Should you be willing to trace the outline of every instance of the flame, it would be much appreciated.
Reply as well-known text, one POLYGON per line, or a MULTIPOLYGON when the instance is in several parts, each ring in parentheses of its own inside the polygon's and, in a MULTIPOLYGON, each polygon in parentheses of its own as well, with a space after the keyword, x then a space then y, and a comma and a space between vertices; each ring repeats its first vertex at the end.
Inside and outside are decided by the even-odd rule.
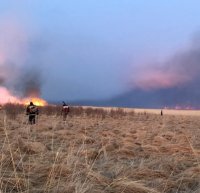
POLYGON ((0 86, 0 104, 4 104, 8 103, 19 104, 27 105, 31 102, 32 102, 37 106, 45 106, 49 104, 43 99, 36 97, 30 97, 21 99, 17 97, 12 95, 12 94, 7 88, 3 87, 0 86))
POLYGON ((49 104, 43 99, 35 97, 31 98, 32 97, 24 99, 23 98, 22 102, 24 105, 28 105, 30 102, 34 102, 32 103, 35 104, 37 106, 45 106, 49 104))

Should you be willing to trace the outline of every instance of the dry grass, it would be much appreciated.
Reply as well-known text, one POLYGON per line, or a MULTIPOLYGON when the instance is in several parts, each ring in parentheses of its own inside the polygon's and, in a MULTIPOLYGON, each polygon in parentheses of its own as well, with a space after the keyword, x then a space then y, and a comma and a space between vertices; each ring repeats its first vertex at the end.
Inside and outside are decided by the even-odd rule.
POLYGON ((68 118, 67 122, 63 122, 60 116, 58 107, 49 107, 45 109, 41 109, 42 114, 38 118, 38 123, 33 126, 27 125, 27 119, 20 108, 14 111, 0 111, 0 192, 43 193, 43 192, 56 193, 149 193, 196 193, 200 192, 200 117, 196 116, 170 115, 159 116, 158 114, 153 114, 135 111, 130 113, 122 109, 118 109, 110 111, 101 109, 85 108, 80 107, 72 109, 71 114, 68 118))

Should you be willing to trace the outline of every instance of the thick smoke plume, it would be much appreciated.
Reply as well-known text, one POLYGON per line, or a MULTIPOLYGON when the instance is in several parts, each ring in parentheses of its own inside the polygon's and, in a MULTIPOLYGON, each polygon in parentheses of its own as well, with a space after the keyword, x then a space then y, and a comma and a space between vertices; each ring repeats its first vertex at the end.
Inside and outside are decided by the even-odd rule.
POLYGON ((23 97, 40 97, 41 93, 41 74, 37 69, 31 69, 27 70, 24 70, 20 77, 19 76, 18 82, 16 86, 18 90, 21 94, 22 92, 23 97))
POLYGON ((148 90, 166 88, 180 87, 198 80, 198 78, 200 71, 200 50, 199 41, 193 41, 189 47, 183 51, 177 53, 169 59, 163 62, 152 64, 143 65, 143 66, 139 68, 134 76, 134 78, 132 81, 132 85, 136 88, 140 88, 144 90, 148 90))
POLYGON ((153 108, 174 107, 179 106, 185 108, 195 108, 200 109, 200 89, 199 91, 200 79, 199 75, 200 73, 200 46, 199 42, 200 38, 199 37, 194 40, 190 44, 187 48, 183 50, 178 52, 174 55, 168 59, 162 62, 158 63, 151 63, 138 67, 133 75, 134 77, 131 81, 131 89, 127 92, 120 95, 114 98, 110 102, 110 104, 115 105, 130 107, 130 106, 144 108, 153 108))
MULTIPOLYGON (((31 66, 29 62, 31 55, 30 48, 31 36, 27 29, 22 25, 15 20, 10 18, 3 18, 0 22, 0 80, 1 98, 6 98, 8 100, 27 97, 39 97, 41 93, 40 90, 41 86, 41 82, 39 70, 37 70, 35 66, 31 66)), ((0 103, 3 100, 1 99, 0 103)))

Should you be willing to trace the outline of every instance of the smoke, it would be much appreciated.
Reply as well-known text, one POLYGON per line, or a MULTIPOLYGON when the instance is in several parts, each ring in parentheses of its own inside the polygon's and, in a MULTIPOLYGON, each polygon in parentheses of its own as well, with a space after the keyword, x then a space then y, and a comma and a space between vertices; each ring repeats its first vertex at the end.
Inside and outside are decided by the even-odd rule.
POLYGON ((163 62, 152 63, 150 64, 140 66, 136 71, 137 73, 131 81, 131 85, 132 84, 134 88, 139 88, 144 90, 148 90, 166 88, 181 87, 196 81, 199 81, 198 76, 200 72, 200 47, 198 43, 199 43, 200 37, 196 38, 195 37, 195 41, 192 41, 189 47, 183 51, 178 52, 173 56, 167 60, 163 62))
POLYGON ((196 36, 190 43, 189 45, 182 50, 177 52, 172 56, 165 60, 161 62, 150 62, 144 65, 138 66, 134 69, 135 71, 131 80, 131 89, 128 91, 118 96, 112 98, 112 99, 108 102, 114 106, 136 107, 145 108, 155 108, 172 107, 179 106, 183 108, 193 108, 200 109, 200 89, 199 91, 200 79, 199 75, 200 73, 200 36, 196 36))
POLYGON ((8 103, 8 102, 11 103, 18 103, 19 101, 20 100, 16 97, 12 96, 12 94, 5 88, 0 86, 0 102, 1 104, 8 103))
POLYGON ((39 97, 41 94, 41 73, 36 69, 35 69, 31 68, 33 69, 24 70, 24 71, 19 78, 17 83, 15 87, 16 87, 15 90, 18 89, 22 95, 22 97, 39 97))
MULTIPOLYGON (((25 97, 36 96, 38 97, 41 93, 41 83, 40 72, 35 65, 32 65, 32 55, 35 55, 34 50, 31 50, 31 43, 33 39, 32 35, 27 28, 25 23, 19 22, 11 17, 5 17, 0 20, 0 77, 0 81, 1 93, 4 93, 4 96, 8 96, 17 95, 17 97, 25 97)), ((3 100, 2 98, 0 102, 3 100)))

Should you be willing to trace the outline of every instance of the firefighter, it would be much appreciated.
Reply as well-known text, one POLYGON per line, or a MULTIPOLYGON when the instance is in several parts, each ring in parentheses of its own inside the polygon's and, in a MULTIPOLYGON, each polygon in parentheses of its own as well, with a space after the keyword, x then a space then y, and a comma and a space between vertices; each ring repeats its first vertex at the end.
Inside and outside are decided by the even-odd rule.
POLYGON ((67 116, 69 112, 69 105, 67 105, 63 100, 63 104, 61 113, 63 117, 63 121, 66 121, 67 116))
POLYGON ((39 113, 38 107, 37 106, 32 103, 34 102, 29 102, 31 103, 27 106, 26 113, 29 117, 29 124, 31 124, 31 125, 36 123, 36 115, 40 114, 39 113))

